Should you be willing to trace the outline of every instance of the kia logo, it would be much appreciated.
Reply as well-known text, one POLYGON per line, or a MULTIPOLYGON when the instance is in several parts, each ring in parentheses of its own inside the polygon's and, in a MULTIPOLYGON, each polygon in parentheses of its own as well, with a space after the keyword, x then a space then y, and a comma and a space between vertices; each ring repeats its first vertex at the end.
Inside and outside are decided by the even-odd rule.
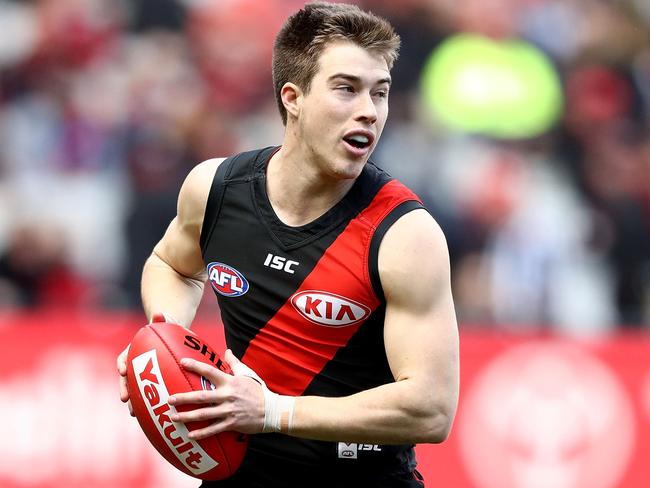
POLYGON ((305 318, 310 321, 320 325, 334 327, 348 326, 359 322, 365 319, 371 312, 370 308, 360 303, 339 295, 322 291, 307 290, 294 294, 290 300, 295 309, 305 318))

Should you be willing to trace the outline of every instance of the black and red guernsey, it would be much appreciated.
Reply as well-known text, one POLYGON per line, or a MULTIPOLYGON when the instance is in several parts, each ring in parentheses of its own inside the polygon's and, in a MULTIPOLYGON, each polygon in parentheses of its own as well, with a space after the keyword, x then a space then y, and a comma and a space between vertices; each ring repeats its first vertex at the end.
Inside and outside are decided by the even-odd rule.
MULTIPOLYGON (((210 283, 217 297, 225 330, 226 342, 236 356, 260 375, 273 392, 289 395, 345 396, 394 381, 385 353, 383 330, 385 306, 377 265, 379 245, 386 231, 400 216, 423 206, 418 197, 403 185, 369 162, 344 198, 318 219, 304 226, 290 227, 281 222, 272 209, 266 190, 266 165, 277 148, 271 147, 230 157, 219 166, 210 190, 200 241, 210 283)), ((243 468, 254 463, 277 466, 283 470, 301 467, 318 476, 334 472, 352 475, 402 473, 411 473, 415 465, 413 445, 371 445, 307 440, 279 434, 252 435, 243 468)))

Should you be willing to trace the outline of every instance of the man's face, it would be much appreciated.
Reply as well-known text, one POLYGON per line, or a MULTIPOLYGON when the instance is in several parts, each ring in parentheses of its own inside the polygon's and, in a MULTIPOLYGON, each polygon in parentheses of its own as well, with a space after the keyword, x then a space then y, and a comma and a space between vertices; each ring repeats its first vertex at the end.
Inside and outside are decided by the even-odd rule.
POLYGON ((299 103, 298 128, 298 137, 308 159, 313 162, 324 176, 336 179, 346 179, 357 178, 377 143, 385 124, 388 112, 388 94, 390 83, 390 74, 384 57, 368 51, 351 42, 341 41, 326 46, 319 59, 319 68, 314 77, 309 91, 302 96, 299 103))

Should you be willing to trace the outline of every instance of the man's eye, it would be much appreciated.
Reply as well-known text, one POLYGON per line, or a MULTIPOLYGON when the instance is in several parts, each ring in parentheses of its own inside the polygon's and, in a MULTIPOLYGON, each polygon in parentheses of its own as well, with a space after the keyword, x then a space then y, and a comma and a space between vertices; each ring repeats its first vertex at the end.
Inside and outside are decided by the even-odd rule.
POLYGON ((386 91, 378 91, 377 93, 376 91, 376 96, 380 98, 386 98, 388 96, 388 92, 386 91))
POLYGON ((338 87, 339 90, 345 91, 350 93, 354 93, 354 89, 352 86, 348 85, 343 85, 338 87))

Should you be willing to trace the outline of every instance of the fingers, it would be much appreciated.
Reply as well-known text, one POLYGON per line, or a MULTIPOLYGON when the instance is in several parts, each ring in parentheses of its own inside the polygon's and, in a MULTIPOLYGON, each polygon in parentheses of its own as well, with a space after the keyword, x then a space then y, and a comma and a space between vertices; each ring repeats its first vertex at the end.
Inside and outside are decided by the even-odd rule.
POLYGON ((196 440, 200 440, 217 434, 225 431, 232 430, 232 423, 218 418, 215 422, 204 428, 189 431, 189 437, 196 440))
POLYGON ((128 402, 129 411, 132 416, 134 416, 132 408, 129 399, 129 395, 127 387, 127 357, 130 345, 129 345, 117 356, 117 369, 120 376, 119 389, 120 387, 120 398, 122 402, 128 402))
POLYGON ((217 401, 216 394, 212 391, 207 391, 203 390, 201 391, 195 391, 183 393, 176 393, 168 398, 168 404, 176 406, 190 404, 215 404, 217 401))
POLYGON ((127 359, 128 353, 130 346, 130 344, 118 355, 116 365, 117 363, 117 368, 118 372, 121 376, 125 377, 127 373, 127 359))
POLYGON ((227 413, 224 406, 214 405, 209 406, 186 411, 178 411, 170 417, 172 421, 185 423, 190 422, 216 420, 222 419, 226 417, 227 413))
POLYGON ((121 376, 123 377, 120 377, 120 398, 122 402, 127 402, 129 399, 129 395, 127 387, 127 380, 125 376, 121 376))
MULTIPOLYGON (((216 386, 222 386, 231 376, 223 372, 209 364, 189 358, 183 358, 180 363, 185 370, 193 372, 210 380, 216 386)), ((211 390, 204 390, 200 391, 195 391, 184 393, 177 393, 169 397, 168 401, 171 405, 215 403, 215 393, 211 390)))
POLYGON ((132 417, 135 417, 127 387, 127 380, 126 376, 120 376, 120 400, 125 403, 127 403, 127 405, 129 412, 132 417))
POLYGON ((191 371, 207 378, 212 381, 215 385, 223 383, 224 378, 226 378, 230 376, 217 368, 209 364, 189 358, 183 358, 180 363, 183 368, 189 371, 191 371))
MULTIPOLYGON (((242 377, 250 376, 249 372, 232 375, 223 372, 209 364, 189 358, 183 358, 180 363, 185 370, 193 372, 210 380, 216 388, 214 389, 175 393, 166 399, 170 405, 177 407, 171 417, 173 421, 188 423, 202 421, 209 425, 191 431, 192 438, 201 439, 225 431, 235 431, 247 433, 254 433, 261 432, 264 417, 263 396, 260 385, 242 377), (186 406, 187 410, 179 407, 186 406)), ((225 351, 224 360, 241 369, 247 370, 254 374, 252 370, 235 358, 231 351, 225 351)))

